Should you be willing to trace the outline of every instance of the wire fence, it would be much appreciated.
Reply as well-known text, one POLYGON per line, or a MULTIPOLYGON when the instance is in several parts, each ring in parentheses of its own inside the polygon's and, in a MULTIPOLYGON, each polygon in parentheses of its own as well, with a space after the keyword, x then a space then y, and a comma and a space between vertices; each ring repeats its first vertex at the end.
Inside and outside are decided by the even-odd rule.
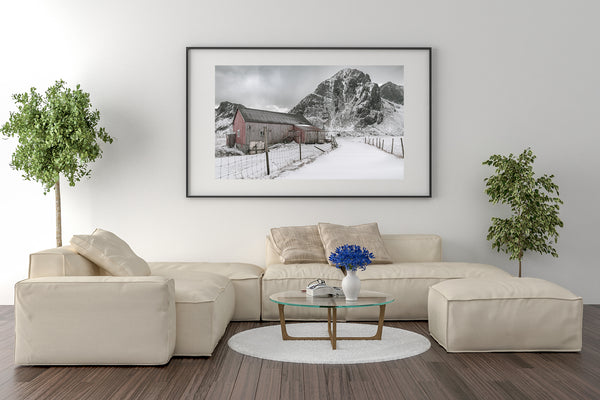
MULTIPOLYGON (((320 156, 330 152, 338 146, 335 134, 330 134, 321 143, 309 144, 292 142, 288 143, 279 143, 269 146, 267 151, 264 146, 250 148, 248 154, 239 154, 242 152, 221 153, 215 159, 215 179, 271 179, 276 178, 289 171, 295 170, 306 164, 311 162, 320 156)), ((364 143, 401 158, 404 158, 404 138, 400 136, 364 136, 364 143)), ((357 139, 360 141, 360 137, 353 136, 357 139)))
POLYGON ((400 158, 404 158, 404 138, 400 136, 401 137, 391 137, 364 137, 364 143, 375 147, 381 150, 394 155, 400 158))
POLYGON ((269 147, 268 151, 262 150, 256 150, 256 154, 238 155, 229 155, 215 158, 215 179, 266 179, 275 178, 287 171, 293 170, 332 150, 338 144, 334 142, 319 144, 299 144, 294 142, 285 144, 281 143, 269 147))

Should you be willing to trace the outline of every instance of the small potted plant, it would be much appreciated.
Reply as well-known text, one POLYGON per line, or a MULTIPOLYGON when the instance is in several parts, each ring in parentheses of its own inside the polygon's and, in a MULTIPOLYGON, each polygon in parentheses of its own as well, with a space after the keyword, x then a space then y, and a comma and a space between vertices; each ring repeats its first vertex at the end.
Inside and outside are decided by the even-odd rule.
POLYGON ((330 254, 329 259, 335 267, 341 269, 345 276, 342 282, 342 287, 347 301, 357 301, 360 290, 361 284, 360 280, 356 274, 357 270, 365 270, 367 265, 371 264, 371 260, 375 258, 373 254, 365 248, 358 245, 352 245, 346 244, 336 248, 335 251, 330 254))

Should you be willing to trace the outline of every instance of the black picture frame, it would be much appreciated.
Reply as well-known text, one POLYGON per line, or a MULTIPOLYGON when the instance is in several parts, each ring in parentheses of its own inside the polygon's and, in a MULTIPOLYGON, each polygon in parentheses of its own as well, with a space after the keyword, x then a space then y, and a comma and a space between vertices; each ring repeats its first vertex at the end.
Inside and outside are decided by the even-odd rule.
MULTIPOLYGON (((432 77, 432 47, 186 47, 186 198, 218 197, 256 197, 359 198, 374 197, 387 198, 432 198, 432 77), (386 179, 335 179, 285 179, 280 177, 272 178, 226 179, 215 174, 217 163, 222 160, 215 156, 216 143, 215 122, 216 99, 219 94, 217 72, 229 68, 304 68, 336 68, 356 65, 383 69, 401 65, 404 72, 402 88, 406 88, 406 96, 402 101, 402 135, 395 138, 404 144, 404 139, 408 142, 406 154, 402 154, 402 177, 386 179), (409 120, 404 124, 406 110, 409 120), (407 165, 406 174, 403 167, 406 161, 407 165)), ((370 144, 381 148, 382 139, 374 135, 370 144)), ((316 129, 331 133, 315 123, 316 129)), ((268 134, 272 130, 265 125, 265 130, 268 134)), ((236 140, 235 148, 242 146, 236 140)))

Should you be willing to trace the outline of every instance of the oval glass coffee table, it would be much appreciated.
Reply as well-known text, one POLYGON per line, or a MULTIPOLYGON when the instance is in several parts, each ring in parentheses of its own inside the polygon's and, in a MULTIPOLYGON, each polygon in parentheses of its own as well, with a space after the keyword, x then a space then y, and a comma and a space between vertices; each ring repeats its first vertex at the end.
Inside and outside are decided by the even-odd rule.
POLYGON ((361 291, 356 301, 348 301, 343 297, 339 296, 327 297, 317 297, 307 296, 305 291, 297 290, 276 293, 270 296, 270 300, 278 304, 280 321, 283 340, 329 340, 335 351, 338 340, 381 340, 386 305, 394 301, 393 297, 385 293, 370 291, 361 291), (328 313, 328 332, 329 336, 323 337, 318 336, 314 337, 292 337, 287 333, 284 309, 285 306, 307 307, 320 308, 326 308, 328 313), (369 337, 337 337, 337 309, 344 308, 370 307, 379 305, 380 309, 376 335, 369 337))

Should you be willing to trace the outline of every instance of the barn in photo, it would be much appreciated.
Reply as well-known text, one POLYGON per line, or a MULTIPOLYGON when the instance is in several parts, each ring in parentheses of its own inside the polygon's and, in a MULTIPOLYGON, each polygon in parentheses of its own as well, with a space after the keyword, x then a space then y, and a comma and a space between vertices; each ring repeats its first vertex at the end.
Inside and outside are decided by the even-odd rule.
POLYGON ((239 107, 236 112, 233 122, 233 135, 235 135, 235 142, 228 140, 228 145, 232 146, 234 142, 236 147, 245 153, 251 152, 264 149, 266 144, 270 146, 279 143, 287 143, 292 141, 309 144, 322 143, 325 138, 324 132, 320 129, 312 125, 304 116, 297 114, 282 113, 248 108, 243 107, 239 107))

